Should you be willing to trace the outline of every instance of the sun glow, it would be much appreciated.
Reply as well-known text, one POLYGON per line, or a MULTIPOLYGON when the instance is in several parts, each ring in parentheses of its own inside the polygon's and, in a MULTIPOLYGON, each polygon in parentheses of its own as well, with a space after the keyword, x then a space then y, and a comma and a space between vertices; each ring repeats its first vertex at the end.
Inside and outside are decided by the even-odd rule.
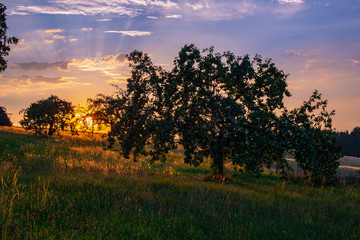
POLYGON ((86 125, 91 126, 93 125, 93 118, 91 117, 87 117, 85 120, 86 125))

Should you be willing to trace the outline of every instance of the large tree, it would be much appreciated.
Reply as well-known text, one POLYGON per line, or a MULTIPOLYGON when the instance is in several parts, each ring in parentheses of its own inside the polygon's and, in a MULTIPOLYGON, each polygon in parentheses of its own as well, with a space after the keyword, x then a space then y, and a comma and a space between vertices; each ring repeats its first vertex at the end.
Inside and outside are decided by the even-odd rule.
POLYGON ((8 28, 6 22, 6 15, 5 10, 6 12, 6 6, 1 3, 0 4, 0 72, 4 71, 7 67, 7 62, 4 57, 8 56, 10 49, 10 45, 12 44, 16 44, 18 43, 18 39, 14 37, 8 37, 6 33, 8 28))
POLYGON ((0 126, 12 126, 12 122, 11 122, 9 117, 8 116, 7 111, 6 113, 6 108, 1 106, 0 107, 0 126))
POLYGON ((61 99, 57 96, 51 95, 49 98, 40 100, 33 103, 27 108, 19 112, 23 114, 23 118, 20 122, 21 126, 27 130, 32 130, 38 133, 42 133, 47 131, 47 135, 53 135, 56 131, 60 130, 64 130, 71 127, 71 120, 74 115, 74 109, 71 103, 61 99))
POLYGON ((182 48, 174 62, 174 68, 168 72, 153 64, 147 54, 135 51, 128 56, 132 69, 132 75, 129 79, 123 102, 122 114, 113 126, 109 134, 111 141, 118 140, 125 156, 150 153, 154 160, 165 160, 165 155, 170 149, 176 147, 174 140, 176 135, 184 148, 185 162, 198 166, 205 157, 211 157, 214 173, 223 174, 224 161, 229 161, 259 175, 262 166, 275 164, 285 171, 289 167, 285 159, 285 151, 294 151, 303 167, 312 171, 316 168, 314 164, 309 168, 309 155, 299 153, 299 142, 304 143, 307 136, 311 138, 314 147, 309 149, 309 154, 324 159, 333 154, 329 161, 335 161, 334 149, 330 149, 328 154, 321 155, 321 148, 328 144, 332 146, 328 132, 318 127, 322 123, 331 131, 331 114, 326 111, 326 101, 322 101, 320 95, 316 93, 305 105, 292 111, 285 110, 283 102, 284 98, 290 96, 286 83, 287 75, 276 67, 271 60, 263 60, 258 54, 252 59, 247 55, 240 58, 229 52, 221 54, 214 52, 213 48, 206 49, 202 52, 193 45, 187 45, 182 48), (317 118, 311 112, 322 106, 323 110, 317 118), (312 110, 311 105, 316 99, 320 101, 312 110), (146 144, 151 144, 153 148, 146 148, 146 144))

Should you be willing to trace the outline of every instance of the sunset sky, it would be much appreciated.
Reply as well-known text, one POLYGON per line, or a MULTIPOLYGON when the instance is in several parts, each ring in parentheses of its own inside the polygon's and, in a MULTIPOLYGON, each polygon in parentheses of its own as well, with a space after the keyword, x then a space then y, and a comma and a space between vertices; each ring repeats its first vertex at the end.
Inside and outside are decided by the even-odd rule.
POLYGON ((329 109, 335 109, 334 126, 338 131, 351 130, 360 124, 360 0, 354 0, 200 0, 26 0, 7 0, 1 2, 7 6, 8 35, 20 38, 20 44, 13 46, 8 57, 8 69, 0 75, 0 107, 5 105, 15 126, 20 119, 19 111, 35 101, 54 94, 77 105, 85 106, 87 98, 93 97, 98 93, 110 94, 116 90, 110 83, 126 88, 126 80, 129 76, 129 70, 125 55, 135 49, 149 53, 154 63, 170 70, 174 58, 184 44, 194 43, 201 49, 214 46, 216 52, 230 51, 238 55, 248 54, 252 57, 257 53, 266 58, 272 58, 277 67, 289 73, 288 82, 292 97, 286 101, 286 105, 291 108, 299 105, 310 96, 314 89, 318 89, 329 102, 329 109))

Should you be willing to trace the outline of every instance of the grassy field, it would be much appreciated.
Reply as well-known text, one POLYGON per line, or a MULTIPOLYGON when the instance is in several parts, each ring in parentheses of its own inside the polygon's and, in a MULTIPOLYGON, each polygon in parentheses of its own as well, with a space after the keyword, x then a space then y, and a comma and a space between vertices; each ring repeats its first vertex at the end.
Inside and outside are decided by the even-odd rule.
POLYGON ((360 239, 360 191, 358 187, 344 184, 325 188, 284 182, 272 175, 263 175, 259 179, 233 171, 228 165, 225 172, 233 180, 228 183, 209 182, 204 180, 209 173, 209 162, 197 168, 182 164, 182 152, 172 152, 168 157, 168 163, 150 165, 147 158, 141 158, 137 163, 123 159, 116 151, 103 151, 101 138, 63 136, 50 139, 33 135, 16 128, 0 128, 0 227, 1 239, 360 239))

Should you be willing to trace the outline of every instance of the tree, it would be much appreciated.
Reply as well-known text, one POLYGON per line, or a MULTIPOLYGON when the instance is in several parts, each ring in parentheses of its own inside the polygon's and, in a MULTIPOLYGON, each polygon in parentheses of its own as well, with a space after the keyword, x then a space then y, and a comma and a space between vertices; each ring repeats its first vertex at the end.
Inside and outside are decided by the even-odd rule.
POLYGON ((51 95, 49 98, 40 100, 32 104, 27 108, 19 112, 23 114, 23 118, 20 122, 21 126, 27 130, 33 130, 38 133, 44 133, 47 129, 47 135, 52 136, 57 130, 64 130, 70 127, 70 122, 72 117, 74 117, 74 109, 70 102, 68 102, 57 97, 58 96, 51 95))
POLYGON ((339 164, 338 160, 341 156, 341 149, 336 146, 336 134, 332 126, 332 117, 335 113, 335 111, 327 112, 327 100, 322 100, 322 96, 316 89, 311 97, 300 106, 289 112, 285 111, 283 116, 285 116, 288 129, 291 133, 290 140, 288 147, 288 151, 292 153, 300 166, 304 171, 305 175, 310 175, 314 183, 328 183, 335 174, 339 164))
POLYGON ((337 146, 341 147, 342 151, 342 154, 349 156, 360 157, 360 127, 355 127, 350 134, 348 131, 344 132, 338 132, 337 135, 337 146))
POLYGON ((6 113, 6 108, 1 106, 0 107, 0 126, 12 126, 12 122, 11 122, 9 117, 8 116, 7 111, 6 113))
MULTIPOLYGON (((167 72, 158 67, 153 65, 148 55, 135 51, 130 54, 128 58, 132 63, 132 76, 128 81, 127 98, 123 114, 118 122, 114 126, 109 134, 118 140, 126 157, 132 154, 146 153, 145 147, 148 142, 154 146, 149 153, 153 156, 153 160, 165 160, 165 153, 175 147, 174 137, 178 135, 180 143, 185 147, 185 162, 198 166, 206 156, 213 160, 213 168, 216 173, 223 174, 223 165, 226 158, 236 164, 247 167, 251 171, 257 171, 265 159, 262 155, 268 147, 260 144, 270 142, 271 137, 275 140, 277 136, 269 134, 274 127, 277 120, 275 110, 283 107, 282 99, 290 94, 286 89, 286 75, 275 67, 271 60, 263 62, 260 56, 256 56, 252 61, 247 55, 241 58, 228 52, 221 55, 213 52, 213 48, 204 50, 205 56, 193 45, 187 45, 180 51, 179 56, 174 62, 174 67, 171 72, 167 72), (257 137, 254 133, 260 133, 257 137)), ((273 149, 277 149, 276 143, 272 145, 273 149)))
POLYGON ((111 128, 121 117, 124 111, 124 107, 126 100, 125 91, 121 90, 116 85, 118 92, 112 95, 99 94, 94 98, 88 98, 88 105, 84 114, 83 118, 91 117, 93 122, 93 126, 97 126, 98 130, 105 129, 103 128, 109 127, 111 128))
POLYGON ((7 37, 6 33, 8 28, 6 22, 6 16, 5 12, 6 10, 6 6, 1 3, 0 4, 0 72, 3 72, 7 67, 7 62, 4 57, 8 56, 10 49, 10 45, 12 44, 16 44, 18 43, 18 39, 14 37, 7 37))
POLYGON ((154 146, 148 153, 152 155, 152 161, 158 160, 165 161, 165 155, 170 149, 174 148, 174 140, 173 115, 170 114, 173 104, 168 97, 171 93, 167 80, 168 73, 162 70, 162 68, 153 65, 148 55, 138 51, 133 51, 128 57, 132 71, 132 77, 128 79, 127 90, 121 93, 119 100, 116 105, 120 111, 118 111, 118 120, 113 124, 109 133, 109 137, 110 147, 116 139, 120 144, 123 155, 127 158, 132 154, 135 160, 138 154, 147 154, 145 146, 150 143, 154 146))
POLYGON ((240 58, 229 52, 215 54, 213 48, 204 49, 203 53, 193 45, 184 45, 175 61, 173 69, 168 72, 153 64, 148 55, 138 51, 133 52, 128 56, 133 75, 128 79, 127 90, 123 94, 122 111, 109 133, 109 138, 112 144, 117 139, 126 158, 132 154, 136 160, 137 154, 152 154, 152 161, 160 160, 164 162, 166 153, 177 146, 174 142, 175 136, 179 138, 179 142, 184 148, 185 162, 198 166, 206 156, 212 159, 212 166, 215 173, 222 175, 225 161, 229 161, 251 172, 259 174, 264 165, 269 166, 275 164, 282 169, 284 174, 289 167, 285 158, 286 151, 294 151, 301 165, 315 175, 328 176, 334 173, 336 153, 331 135, 331 118, 333 114, 326 111, 326 101, 321 100, 321 95, 316 92, 311 99, 298 109, 289 112, 284 106, 283 99, 292 96, 287 89, 287 74, 277 68, 271 59, 263 60, 258 54, 252 59, 247 55, 240 58), (301 153, 302 149, 298 143, 313 143, 308 156, 301 153), (310 155, 320 159, 317 172, 315 165, 309 164, 310 155), (323 108, 319 116, 314 116, 313 111, 323 108), (326 126, 324 130, 318 127, 322 124, 326 126), (312 106, 317 99, 321 102, 312 106), (145 148, 150 144, 152 148, 145 148), (327 152, 322 151, 323 146, 327 152))

